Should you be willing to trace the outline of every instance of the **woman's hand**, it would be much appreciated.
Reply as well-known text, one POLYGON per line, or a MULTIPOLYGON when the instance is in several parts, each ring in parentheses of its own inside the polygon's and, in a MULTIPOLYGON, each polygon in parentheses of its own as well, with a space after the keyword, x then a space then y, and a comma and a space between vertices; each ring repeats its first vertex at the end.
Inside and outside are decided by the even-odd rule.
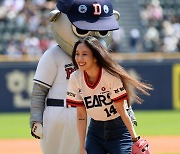
POLYGON ((80 148, 80 154, 87 154, 87 152, 85 148, 83 147, 84 148, 80 148))

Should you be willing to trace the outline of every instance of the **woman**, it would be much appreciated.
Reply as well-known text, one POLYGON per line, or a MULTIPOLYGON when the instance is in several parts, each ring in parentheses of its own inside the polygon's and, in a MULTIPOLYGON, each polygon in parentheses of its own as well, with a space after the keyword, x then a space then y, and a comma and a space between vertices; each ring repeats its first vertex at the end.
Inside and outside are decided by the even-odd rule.
POLYGON ((67 95, 67 105, 77 106, 77 123, 80 142, 80 150, 81 154, 127 154, 131 153, 132 141, 137 141, 139 138, 136 133, 134 129, 133 125, 127 113, 128 106, 130 106, 130 97, 134 98, 138 103, 141 103, 141 98, 137 96, 135 92, 131 90, 133 86, 134 87, 144 94, 149 94, 147 91, 152 89, 150 85, 144 83, 134 79, 117 63, 111 58, 109 53, 97 39, 93 37, 89 36, 75 43, 73 50, 72 59, 73 63, 77 70, 77 71, 72 74, 69 83, 67 95), (91 116, 91 121, 88 130, 86 142, 86 147, 85 144, 86 133, 87 119, 87 113, 91 116))

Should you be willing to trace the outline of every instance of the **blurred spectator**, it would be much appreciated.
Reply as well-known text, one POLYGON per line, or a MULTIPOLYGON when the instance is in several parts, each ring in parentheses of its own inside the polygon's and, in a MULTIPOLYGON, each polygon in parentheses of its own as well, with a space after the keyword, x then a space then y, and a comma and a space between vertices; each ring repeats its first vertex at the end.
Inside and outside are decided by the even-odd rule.
POLYGON ((39 26, 41 22, 41 15, 40 10, 34 10, 33 15, 29 18, 28 23, 28 30, 33 33, 36 32, 39 27, 39 26))
POLYGON ((44 36, 41 38, 40 39, 39 45, 42 51, 46 51, 48 48, 49 44, 49 40, 47 36, 44 36))
POLYGON ((40 42, 38 38, 32 33, 31 35, 24 40, 24 45, 26 49, 26 53, 29 55, 35 56, 38 55, 42 55, 43 52, 40 47, 40 42))
POLYGON ((13 11, 12 10, 16 12, 20 12, 23 8, 25 3, 25 0, 4 0, 2 4, 3 5, 8 8, 12 8, 9 10, 13 11))
POLYGON ((50 16, 48 16, 50 11, 55 8, 55 6, 56 2, 52 0, 37 0, 39 1, 33 0, 4 0, 0 1, 0 22, 0 34, 1 32, 0 39, 0 53, 3 53, 9 55, 33 55, 31 56, 37 55, 41 55, 48 48, 50 44, 53 44, 50 29, 48 18, 50 16))
POLYGON ((39 5, 37 6, 44 7, 45 6, 46 0, 32 0, 32 3, 34 3, 34 5, 39 5))
POLYGON ((180 52, 180 38, 178 41, 177 49, 178 47, 178 52, 180 52))
POLYGON ((125 37, 125 33, 123 28, 121 26, 119 29, 112 32, 112 41, 110 47, 110 49, 114 52, 121 52, 122 50, 123 40, 124 42, 125 37))
POLYGON ((163 24, 163 31, 164 35, 163 44, 163 51, 166 52, 173 52, 178 51, 178 42, 180 38, 180 36, 176 35, 178 34, 178 29, 180 28, 176 27, 177 29, 174 28, 172 23, 171 23, 168 21, 164 21, 163 24))
MULTIPOLYGON (((51 35, 50 24, 48 20, 49 12, 55 8, 57 0, 0 0, 0 54, 18 55, 39 55, 43 54, 46 49, 56 44, 51 35), (30 40, 29 44, 27 40, 30 40)), ((174 0, 173 2, 170 0, 141 0, 141 7, 139 11, 141 20, 142 27, 138 30, 133 28, 130 32, 130 37, 128 38, 125 34, 126 27, 122 28, 121 26, 119 30, 113 32, 113 40, 110 46, 110 49, 115 52, 124 52, 123 50, 127 51, 125 43, 128 42, 130 47, 131 52, 145 51, 150 52, 162 51, 163 52, 173 52, 180 51, 180 29, 179 2, 180 0, 174 0)))
POLYGON ((6 15, 9 19, 13 19, 16 18, 17 14, 24 8, 25 0, 5 0, 2 2, 2 6, 3 4, 4 8, 7 8, 6 15))
POLYGON ((49 40, 48 48, 47 49, 57 45, 57 42, 53 39, 55 38, 50 37, 49 40))
POLYGON ((141 6, 143 6, 140 12, 141 21, 143 28, 144 38, 143 42, 144 50, 150 52, 155 51, 172 52, 179 51, 179 47, 178 46, 180 38, 179 18, 179 14, 174 14, 178 12, 177 10, 172 11, 172 7, 174 4, 174 8, 177 8, 175 1, 172 3, 168 3, 168 1, 163 1, 163 8, 159 0, 149 0, 150 4, 146 3, 141 6))
POLYGON ((145 51, 149 51, 147 52, 154 51, 158 51, 159 47, 159 41, 160 43, 159 36, 159 32, 155 27, 151 26, 150 25, 146 32, 144 36, 144 45, 145 51))
POLYGON ((130 33, 130 38, 129 42, 130 46, 130 52, 138 52, 138 48, 140 39, 140 33, 138 29, 135 28, 131 30, 130 33))
POLYGON ((149 21, 150 15, 150 13, 148 3, 147 5, 146 3, 141 6, 142 7, 140 12, 141 22, 143 26, 147 26, 149 21))
POLYGON ((161 20, 163 17, 163 10, 161 6, 160 7, 160 3, 159 0, 152 0, 151 4, 150 5, 150 19, 155 20, 161 20))
POLYGON ((40 44, 39 45, 42 51, 43 52, 47 50, 49 48, 58 44, 57 43, 54 39, 55 38, 44 36, 41 38, 40 39, 40 44))
POLYGON ((20 46, 21 46, 20 42, 16 42, 13 40, 11 40, 7 47, 7 49, 5 53, 7 55, 10 57, 21 57, 22 55, 21 49, 20 46))

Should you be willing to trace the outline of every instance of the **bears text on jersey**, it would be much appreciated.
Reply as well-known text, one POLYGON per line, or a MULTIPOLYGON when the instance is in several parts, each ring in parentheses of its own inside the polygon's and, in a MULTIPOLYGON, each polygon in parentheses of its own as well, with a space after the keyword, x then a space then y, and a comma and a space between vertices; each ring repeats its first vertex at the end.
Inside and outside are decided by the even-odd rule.
POLYGON ((84 97, 84 102, 86 106, 87 109, 95 107, 101 107, 103 104, 107 106, 108 105, 112 104, 113 102, 114 101, 110 99, 110 96, 108 92, 106 96, 104 95, 98 94, 100 95, 93 95, 92 97, 92 95, 84 97))

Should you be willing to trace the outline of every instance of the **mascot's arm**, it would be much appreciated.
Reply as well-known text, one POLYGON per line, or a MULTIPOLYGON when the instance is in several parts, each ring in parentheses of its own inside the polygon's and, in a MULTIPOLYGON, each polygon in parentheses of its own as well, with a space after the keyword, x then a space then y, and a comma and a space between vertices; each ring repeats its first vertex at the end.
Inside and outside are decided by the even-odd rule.
POLYGON ((42 124, 43 118, 43 113, 45 105, 45 100, 49 90, 48 88, 39 84, 35 83, 34 83, 31 99, 31 110, 30 123, 31 127, 34 122, 38 122, 42 124))
POLYGON ((36 133, 34 132, 40 128, 36 128, 37 127, 36 125, 37 123, 41 124, 42 127, 43 121, 43 114, 45 106, 45 100, 47 96, 49 89, 46 87, 36 83, 34 83, 31 99, 30 120, 31 133, 35 138, 39 138, 35 135, 36 133), (35 126, 35 130, 34 129, 35 126))

